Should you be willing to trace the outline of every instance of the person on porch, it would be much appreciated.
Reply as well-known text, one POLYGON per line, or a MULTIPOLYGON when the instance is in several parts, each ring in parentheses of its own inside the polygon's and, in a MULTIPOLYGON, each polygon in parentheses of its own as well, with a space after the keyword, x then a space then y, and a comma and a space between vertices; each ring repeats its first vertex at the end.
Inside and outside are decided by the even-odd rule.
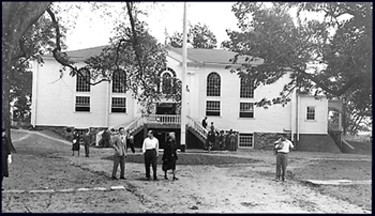
POLYGON ((207 121, 207 117, 203 117, 205 118, 202 120, 202 126, 206 129, 208 124, 207 121))

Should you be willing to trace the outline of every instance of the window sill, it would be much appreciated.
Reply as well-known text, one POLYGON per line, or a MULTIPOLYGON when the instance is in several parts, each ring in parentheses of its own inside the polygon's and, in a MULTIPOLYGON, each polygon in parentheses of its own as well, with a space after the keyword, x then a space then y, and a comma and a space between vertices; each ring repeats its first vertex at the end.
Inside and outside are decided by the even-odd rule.
POLYGON ((305 122, 317 122, 317 120, 306 120, 305 118, 305 122))
POLYGON ((241 120, 257 120, 255 118, 245 117, 239 117, 236 119, 241 120))
POLYGON ((254 146, 250 147, 244 147, 240 146, 242 147, 238 147, 238 149, 254 149, 254 146))

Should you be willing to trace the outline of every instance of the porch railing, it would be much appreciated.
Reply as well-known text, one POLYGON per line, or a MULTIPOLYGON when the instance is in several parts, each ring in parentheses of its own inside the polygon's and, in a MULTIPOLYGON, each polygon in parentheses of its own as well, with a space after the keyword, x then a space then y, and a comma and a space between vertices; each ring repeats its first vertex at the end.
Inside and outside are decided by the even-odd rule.
POLYGON ((181 123, 181 119, 180 115, 158 115, 153 114, 149 115, 143 115, 142 118, 143 118, 145 123, 152 123, 169 124, 179 124, 181 123))
MULTIPOLYGON (((116 126, 110 127, 109 126, 109 130, 113 129, 117 129, 121 127, 124 127, 125 131, 129 130, 131 134, 132 133, 138 129, 140 127, 147 123, 166 124, 180 124, 181 122, 181 117, 178 115, 159 115, 152 114, 148 115, 141 115, 143 116, 137 118, 129 124, 126 125, 122 124, 116 126)), ((98 146, 102 135, 104 131, 101 131, 96 134, 96 145, 98 146)))

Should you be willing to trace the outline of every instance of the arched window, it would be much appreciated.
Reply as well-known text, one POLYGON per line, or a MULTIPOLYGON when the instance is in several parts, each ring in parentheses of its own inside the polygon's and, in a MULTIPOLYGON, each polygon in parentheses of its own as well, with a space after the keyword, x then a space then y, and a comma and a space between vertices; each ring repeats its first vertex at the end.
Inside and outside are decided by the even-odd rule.
POLYGON ((125 89, 126 83, 126 75, 124 70, 117 70, 113 73, 113 77, 112 82, 113 80, 112 87, 112 92, 115 93, 126 93, 126 87, 125 89))
POLYGON ((254 84, 253 80, 246 78, 242 77, 241 79, 240 86, 240 98, 254 98, 254 84))
POLYGON ((86 68, 82 68, 78 71, 81 73, 77 73, 76 91, 79 92, 90 92, 90 83, 88 82, 90 79, 90 71, 86 68))
POLYGON ((171 92, 171 89, 173 85, 172 80, 172 75, 169 73, 167 72, 162 75, 162 93, 168 94, 167 93, 171 92))
POLYGON ((209 74, 207 78, 207 96, 220 96, 220 92, 221 92, 220 88, 221 84, 221 79, 219 74, 215 72, 213 72, 209 74))
POLYGON ((163 71, 159 74, 160 78, 160 85, 159 90, 164 94, 170 94, 174 91, 172 91, 172 87, 174 87, 176 74, 171 68, 167 68, 167 70, 163 71))

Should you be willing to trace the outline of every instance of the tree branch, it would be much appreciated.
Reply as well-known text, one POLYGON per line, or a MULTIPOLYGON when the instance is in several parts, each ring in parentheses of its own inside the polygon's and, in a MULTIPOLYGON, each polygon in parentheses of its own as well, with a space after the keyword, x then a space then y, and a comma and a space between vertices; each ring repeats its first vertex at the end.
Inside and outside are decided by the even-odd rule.
POLYGON ((342 85, 341 89, 335 90, 331 89, 326 86, 321 84, 320 80, 316 77, 304 71, 297 67, 293 67, 293 69, 297 71, 304 76, 312 81, 316 83, 316 86, 321 88, 328 93, 333 95, 336 96, 340 96, 345 93, 354 85, 361 82, 363 80, 360 76, 356 76, 343 86, 342 85))
POLYGON ((56 46, 52 51, 54 59, 58 62, 65 67, 66 67, 70 68, 73 72, 73 76, 75 74, 80 76, 84 78, 86 82, 90 84, 91 85, 96 85, 104 81, 110 81, 110 79, 106 78, 104 78, 98 81, 92 83, 90 79, 90 75, 89 77, 84 76, 79 70, 77 67, 73 66, 69 60, 68 61, 68 57, 65 52, 61 52, 61 38, 62 36, 60 30, 59 25, 56 19, 55 15, 50 8, 47 8, 47 12, 50 16, 52 20, 52 22, 56 32, 56 46))
POLYGON ((127 7, 128 11, 128 13, 131 25, 133 41, 133 48, 135 52, 137 62, 140 69, 141 74, 140 72, 141 77, 144 73, 144 70, 142 64, 140 56, 141 56, 141 52, 140 47, 138 42, 137 37, 135 26, 135 21, 132 14, 132 8, 131 2, 126 2, 127 7))

